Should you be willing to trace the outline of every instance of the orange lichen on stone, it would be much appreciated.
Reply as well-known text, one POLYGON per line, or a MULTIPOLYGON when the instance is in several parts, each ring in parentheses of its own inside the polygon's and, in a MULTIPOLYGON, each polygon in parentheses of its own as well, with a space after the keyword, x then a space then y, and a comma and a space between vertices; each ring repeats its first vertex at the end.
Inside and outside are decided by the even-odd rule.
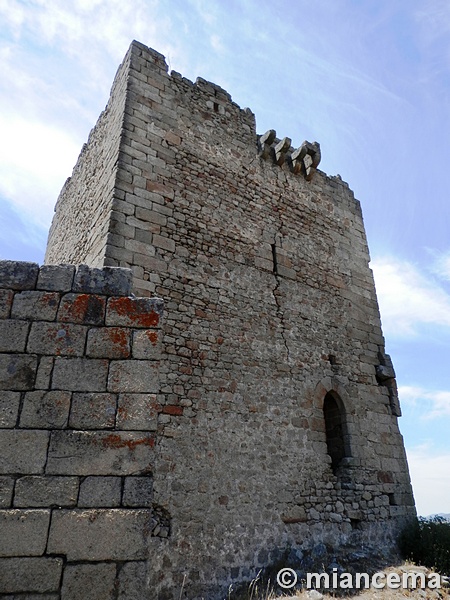
POLYGON ((155 440, 154 437, 148 437, 133 439, 124 439, 121 435, 115 434, 111 434, 102 439, 102 445, 105 447, 120 449, 121 448, 127 448, 132 451, 136 449, 136 447, 143 445, 153 448, 155 444, 155 440))
POLYGON ((124 320, 123 324, 128 324, 143 327, 154 327, 159 324, 160 316, 156 311, 148 308, 148 299, 144 298, 119 297, 115 298, 110 298, 108 305, 108 315, 109 319, 113 318, 113 313, 115 313, 119 318, 124 320))

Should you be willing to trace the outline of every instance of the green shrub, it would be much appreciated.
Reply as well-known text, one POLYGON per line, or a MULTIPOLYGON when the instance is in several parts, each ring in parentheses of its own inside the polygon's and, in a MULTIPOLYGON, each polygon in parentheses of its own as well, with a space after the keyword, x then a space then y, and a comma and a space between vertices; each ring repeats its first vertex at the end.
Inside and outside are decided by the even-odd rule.
POLYGON ((450 574, 450 523, 441 517, 435 517, 427 519, 420 517, 408 526, 403 532, 399 541, 400 549, 405 559, 411 560, 416 564, 424 566, 446 575, 450 574))

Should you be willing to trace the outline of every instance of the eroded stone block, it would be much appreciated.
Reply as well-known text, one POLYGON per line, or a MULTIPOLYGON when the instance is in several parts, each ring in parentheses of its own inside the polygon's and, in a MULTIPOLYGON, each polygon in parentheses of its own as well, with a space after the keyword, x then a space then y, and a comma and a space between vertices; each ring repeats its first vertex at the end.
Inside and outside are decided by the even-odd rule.
POLYGON ((147 558, 148 552, 148 539, 156 524, 150 509, 82 509, 67 511, 69 510, 54 511, 49 536, 48 553, 66 555, 69 561, 136 560, 147 558))
MULTIPOLYGON (((41 557, 39 558, 6 558, 0 559, 0 593, 20 593, 33 592, 41 594, 48 592, 57 592, 59 588, 63 563, 62 558, 53 558, 41 557)), ((49 599, 50 596, 40 596, 40 595, 32 598, 39 598, 49 599)), ((30 598, 30 596, 25 596, 26 600, 30 598)), ((56 598, 55 595, 50 598, 56 598)))
POLYGON ((139 432, 121 432, 93 431, 88 432, 76 431, 52 431, 46 470, 49 474, 72 475, 126 475, 139 472, 148 469, 154 458, 154 437, 150 434, 139 432))
POLYGON ((30 290, 34 289, 36 283, 39 270, 39 267, 37 263, 17 261, 2 260, 0 263, 0 288, 9 288, 15 290, 30 290))
POLYGON ((44 553, 47 542, 47 535, 50 518, 50 510, 33 510, 8 509, 0 511, 0 557, 21 556, 40 556, 44 553))

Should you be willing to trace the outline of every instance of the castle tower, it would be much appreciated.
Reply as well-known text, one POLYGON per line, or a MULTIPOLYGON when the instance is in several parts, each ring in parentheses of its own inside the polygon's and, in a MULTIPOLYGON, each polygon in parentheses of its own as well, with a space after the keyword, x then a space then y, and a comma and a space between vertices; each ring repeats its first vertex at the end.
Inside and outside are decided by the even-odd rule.
POLYGON ((186 575, 185 589, 189 597, 221 598, 231 583, 253 578, 260 570, 282 559, 289 547, 298 560, 319 543, 331 548, 367 546, 393 549, 400 526, 415 513, 403 442, 396 420, 400 414, 392 365, 386 354, 360 205, 341 177, 331 177, 317 169, 321 154, 318 144, 305 143, 296 150, 288 139, 278 140, 273 132, 257 137, 253 112, 239 108, 222 88, 199 78, 194 84, 175 72, 168 74, 164 56, 134 41, 116 75, 110 98, 57 202, 46 254, 46 264, 69 263, 132 268, 134 294, 163 298, 165 306, 158 401, 161 407, 155 433, 155 457, 152 469, 154 501, 170 515, 170 535, 150 538, 146 574, 141 583, 150 586, 154 598, 171 599, 186 575))

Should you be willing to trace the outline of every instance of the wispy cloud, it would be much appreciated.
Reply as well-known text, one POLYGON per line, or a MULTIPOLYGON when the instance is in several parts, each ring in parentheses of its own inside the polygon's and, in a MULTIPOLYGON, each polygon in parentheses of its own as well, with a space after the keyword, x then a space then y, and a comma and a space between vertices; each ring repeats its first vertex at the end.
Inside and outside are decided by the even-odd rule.
POLYGON ((450 296, 445 289, 429 276, 424 274, 414 264, 392 257, 374 259, 371 265, 374 273, 384 332, 392 337, 414 336, 423 331, 422 326, 431 326, 450 327, 450 296))
POLYGON ((434 258, 434 263, 432 267, 433 272, 439 277, 445 280, 450 280, 450 251, 439 253, 435 251, 430 250, 430 252, 434 258))
POLYGON ((420 409, 423 419, 430 419, 450 416, 450 391, 442 390, 433 391, 414 386, 399 386, 399 395, 402 402, 406 405, 410 405, 420 409))
POLYGON ((448 474, 448 466, 450 463, 450 453, 434 454, 432 449, 428 444, 407 449, 407 454, 409 467, 418 514, 424 516, 436 513, 446 513, 450 512, 449 498, 450 498, 450 478, 448 474))

